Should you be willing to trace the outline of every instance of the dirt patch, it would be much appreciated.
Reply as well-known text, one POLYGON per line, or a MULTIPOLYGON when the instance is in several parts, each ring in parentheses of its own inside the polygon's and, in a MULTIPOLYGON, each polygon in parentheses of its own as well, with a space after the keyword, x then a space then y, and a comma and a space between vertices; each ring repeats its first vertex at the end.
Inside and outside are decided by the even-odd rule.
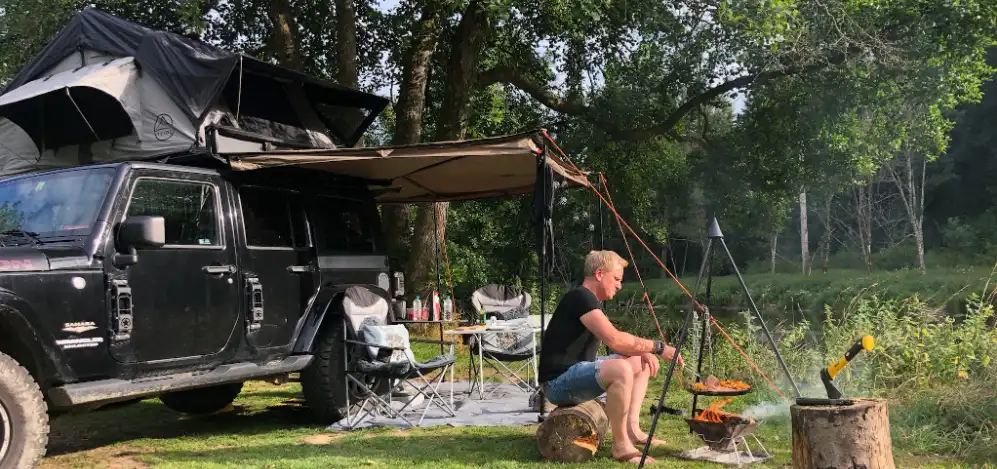
POLYGON ((149 452, 152 450, 137 450, 133 448, 100 448, 83 452, 67 454, 54 457, 45 458, 40 465, 40 469, 63 469, 85 467, 102 467, 110 469, 144 469, 149 466, 134 457, 149 452))
POLYGON ((341 434, 317 434, 315 435, 311 435, 302 439, 303 443, 311 445, 323 445, 328 444, 333 441, 337 440, 345 436, 341 434))
POLYGON ((147 465, 128 456, 116 456, 108 461, 108 469, 143 469, 148 467, 147 465))

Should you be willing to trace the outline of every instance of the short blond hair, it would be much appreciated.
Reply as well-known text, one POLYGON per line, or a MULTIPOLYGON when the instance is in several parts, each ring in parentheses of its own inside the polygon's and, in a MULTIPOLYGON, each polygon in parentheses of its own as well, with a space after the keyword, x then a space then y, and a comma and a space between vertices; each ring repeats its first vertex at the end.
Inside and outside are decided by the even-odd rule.
POLYGON ((596 271, 600 269, 608 271, 618 267, 622 269, 626 268, 629 262, 613 251, 607 250, 601 251, 590 251, 585 258, 584 269, 584 275, 586 278, 594 276, 596 271))

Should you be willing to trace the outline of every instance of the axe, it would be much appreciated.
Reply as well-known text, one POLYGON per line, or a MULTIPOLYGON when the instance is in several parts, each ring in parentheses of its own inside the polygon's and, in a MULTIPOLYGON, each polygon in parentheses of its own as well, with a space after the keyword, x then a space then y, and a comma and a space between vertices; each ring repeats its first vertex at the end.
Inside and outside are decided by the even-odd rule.
POLYGON ((821 370, 821 379, 824 385, 829 399, 840 399, 842 395, 833 382, 835 378, 856 355, 863 350, 870 351, 874 349, 874 339, 871 335, 866 335, 857 340, 846 352, 843 356, 827 367, 821 370))

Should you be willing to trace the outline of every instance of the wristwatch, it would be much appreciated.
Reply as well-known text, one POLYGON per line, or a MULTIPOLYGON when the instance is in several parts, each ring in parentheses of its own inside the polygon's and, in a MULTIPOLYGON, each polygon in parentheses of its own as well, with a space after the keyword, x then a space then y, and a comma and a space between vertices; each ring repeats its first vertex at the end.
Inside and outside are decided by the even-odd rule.
POLYGON ((664 342, 660 340, 655 340, 654 343, 654 349, 653 353, 656 355, 660 355, 664 352, 665 346, 664 342))

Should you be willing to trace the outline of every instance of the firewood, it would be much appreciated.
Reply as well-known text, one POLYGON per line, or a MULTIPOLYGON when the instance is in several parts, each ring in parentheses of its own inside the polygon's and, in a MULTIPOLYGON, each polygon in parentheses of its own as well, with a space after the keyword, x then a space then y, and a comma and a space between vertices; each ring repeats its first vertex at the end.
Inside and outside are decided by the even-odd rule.
POLYGON ((548 414, 537 430, 538 447, 542 457, 548 460, 562 462, 584 462, 592 459, 606 437, 609 427, 608 417, 601 401, 591 400, 575 406, 559 406, 548 414))
POLYGON ((792 431, 792 469, 895 469, 887 404, 884 400, 856 398, 851 405, 793 405, 791 409, 792 431))

